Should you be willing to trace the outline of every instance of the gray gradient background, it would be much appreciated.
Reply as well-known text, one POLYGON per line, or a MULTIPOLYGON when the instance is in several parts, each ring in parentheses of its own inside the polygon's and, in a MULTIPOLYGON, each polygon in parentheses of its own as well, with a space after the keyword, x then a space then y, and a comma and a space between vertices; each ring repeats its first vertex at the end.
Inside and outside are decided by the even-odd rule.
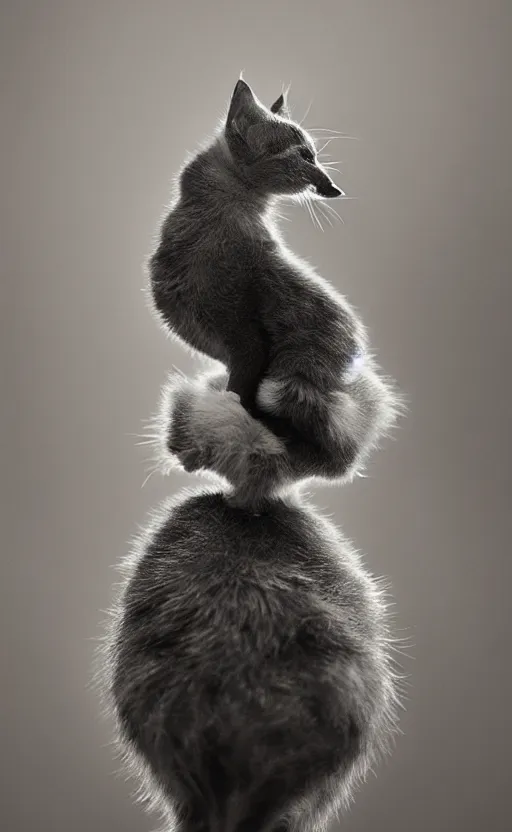
POLYGON ((350 831, 504 830, 512 826, 510 791, 510 589, 511 261, 511 149, 512 5, 504 0, 402 0, 233 3, 19 0, 3 4, 1 17, 2 121, 2 338, 3 342, 2 519, 2 826, 10 832, 38 829, 56 832, 136 832, 156 827, 130 799, 130 786, 118 775, 95 697, 87 688, 92 652, 115 576, 112 567, 152 505, 194 479, 182 473, 165 480, 154 475, 143 489, 144 451, 132 436, 156 405, 160 385, 172 363, 193 373, 199 366, 163 336, 144 304, 142 266, 169 192, 169 182, 186 152, 214 128, 240 71, 268 104, 292 80, 291 101, 299 117, 314 98, 307 124, 334 127, 362 138, 337 144, 335 158, 345 160, 338 183, 358 201, 338 203, 346 224, 318 232, 299 208, 287 209, 294 222, 283 227, 292 247, 315 263, 362 311, 381 361, 408 394, 411 409, 396 440, 373 458, 368 477, 345 489, 317 489, 315 499, 330 510, 365 554, 371 570, 391 576, 399 625, 412 636, 414 661, 404 660, 413 685, 396 752, 368 782, 343 826, 350 831))

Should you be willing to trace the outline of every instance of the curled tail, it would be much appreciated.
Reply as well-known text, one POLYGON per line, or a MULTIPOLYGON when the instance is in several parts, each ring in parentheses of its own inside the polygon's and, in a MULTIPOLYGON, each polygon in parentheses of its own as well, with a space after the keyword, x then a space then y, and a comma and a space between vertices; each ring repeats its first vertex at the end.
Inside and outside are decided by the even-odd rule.
POLYGON ((147 777, 148 793, 174 813, 179 832, 307 832, 325 829, 334 813, 348 803, 354 787, 394 728, 396 692, 395 676, 387 655, 388 636, 385 605, 379 588, 337 530, 296 495, 277 500, 280 491, 311 477, 343 480, 354 475, 384 431, 392 424, 396 401, 388 385, 370 365, 336 392, 325 392, 302 379, 264 379, 257 393, 261 419, 245 411, 236 395, 227 391, 228 372, 213 366, 192 380, 176 372, 169 376, 155 421, 158 452, 166 467, 179 461, 187 471, 206 470, 229 482, 231 492, 204 489, 166 506, 141 537, 126 565, 126 579, 106 650, 110 669, 107 680, 120 735, 139 770, 147 777))
POLYGON ((207 470, 226 480, 232 487, 230 504, 256 509, 290 485, 312 477, 341 482, 352 478, 363 466, 369 452, 394 423, 399 401, 390 384, 381 377, 368 359, 361 372, 349 380, 337 391, 324 391, 302 378, 266 379, 260 384, 256 399, 259 411, 256 418, 243 408, 237 395, 227 391, 228 375, 227 370, 209 369, 190 379, 178 373, 171 373, 164 388, 156 421, 158 457, 165 467, 173 467, 178 461, 187 472, 207 470))

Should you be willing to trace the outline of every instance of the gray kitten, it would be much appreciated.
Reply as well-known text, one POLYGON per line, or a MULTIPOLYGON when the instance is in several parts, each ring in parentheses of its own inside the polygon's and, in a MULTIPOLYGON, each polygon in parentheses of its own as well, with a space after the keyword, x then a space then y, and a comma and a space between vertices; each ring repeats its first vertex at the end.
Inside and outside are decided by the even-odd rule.
POLYGON ((142 796, 161 813, 166 828, 184 832, 306 832, 325 829, 394 735, 400 678, 393 668, 385 587, 365 570, 359 556, 334 526, 300 496, 300 488, 310 476, 342 481, 357 472, 385 429, 393 423, 397 399, 370 357, 364 328, 347 302, 285 247, 272 221, 273 197, 313 188, 329 197, 336 188, 314 158, 313 140, 287 115, 282 96, 269 111, 260 104, 244 82, 237 83, 226 122, 213 141, 182 170, 179 196, 163 227, 160 242, 150 262, 150 295, 167 329, 195 351, 214 360, 193 380, 173 373, 165 386, 155 424, 157 452, 166 466, 179 459, 187 470, 206 470, 225 484, 186 492, 161 506, 123 564, 124 578, 101 656, 100 677, 109 710, 115 717, 122 754, 142 783, 142 796))
POLYGON ((352 307, 332 286, 286 247, 274 223, 274 209, 279 198, 315 195, 328 198, 342 194, 319 163, 313 138, 289 117, 283 95, 267 110, 244 81, 237 82, 226 119, 208 145, 183 167, 175 201, 163 224, 157 246, 149 262, 149 301, 168 332, 189 348, 226 366, 229 378, 222 389, 198 389, 196 383, 171 379, 169 393, 177 408, 166 438, 165 454, 174 453, 188 471, 207 468, 232 483, 231 504, 258 507, 262 499, 298 479, 313 476, 340 480, 352 476, 362 465, 369 449, 394 420, 395 395, 376 371, 364 327, 352 307))
POLYGON ((311 190, 327 198, 342 195, 317 160, 314 142, 301 127, 285 117, 285 103, 282 95, 269 110, 258 101, 245 81, 239 80, 234 91, 226 121, 212 143, 185 165, 180 177, 178 198, 164 222, 159 244, 149 264, 153 302, 164 323, 191 347, 225 363, 230 370, 229 390, 239 394, 243 407, 254 407, 257 388, 263 376, 288 377, 300 370, 295 359, 287 357, 287 352, 318 353, 319 368, 325 363, 325 378, 314 380, 332 386, 333 374, 338 376, 362 344, 358 341, 357 325, 350 310, 309 274, 285 252, 271 222, 271 208, 274 197, 295 195, 311 190), (297 311, 301 314, 301 339, 295 330, 297 311), (319 345, 318 324, 323 322, 323 339, 319 345), (292 317, 288 304, 296 311, 292 317), (333 341, 330 350, 325 341, 333 341))

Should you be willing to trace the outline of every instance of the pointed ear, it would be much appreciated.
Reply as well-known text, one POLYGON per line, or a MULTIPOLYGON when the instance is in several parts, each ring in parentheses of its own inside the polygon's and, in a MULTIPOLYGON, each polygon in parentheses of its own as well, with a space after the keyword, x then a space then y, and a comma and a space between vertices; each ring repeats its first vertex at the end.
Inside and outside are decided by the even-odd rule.
POLYGON ((251 89, 246 82, 241 79, 236 84, 231 100, 226 123, 227 127, 234 126, 239 132, 243 134, 247 126, 261 110, 251 89))
POLYGON ((287 104, 286 98, 283 92, 270 108, 271 112, 283 117, 288 118, 290 114, 287 104))

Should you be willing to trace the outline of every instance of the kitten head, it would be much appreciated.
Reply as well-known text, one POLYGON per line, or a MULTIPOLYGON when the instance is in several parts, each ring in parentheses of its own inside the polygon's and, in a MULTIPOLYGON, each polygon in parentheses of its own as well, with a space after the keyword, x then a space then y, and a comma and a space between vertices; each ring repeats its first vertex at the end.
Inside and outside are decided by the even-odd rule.
POLYGON ((314 141, 300 125, 292 121, 283 93, 270 108, 265 107, 256 97, 250 88, 243 80, 239 80, 233 92, 224 129, 224 135, 231 155, 240 173, 252 188, 266 195, 279 196, 293 196, 308 192, 320 197, 329 198, 341 196, 343 192, 334 183, 318 160, 314 141))

